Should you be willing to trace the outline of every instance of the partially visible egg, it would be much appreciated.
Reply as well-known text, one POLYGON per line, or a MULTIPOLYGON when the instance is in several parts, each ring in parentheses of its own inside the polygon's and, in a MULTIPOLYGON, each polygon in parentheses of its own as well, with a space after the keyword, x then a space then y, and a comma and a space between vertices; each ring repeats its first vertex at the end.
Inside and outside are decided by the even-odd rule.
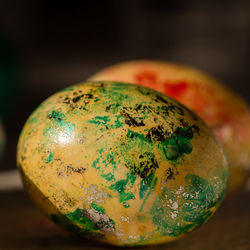
POLYGON ((98 241, 120 246, 134 246, 163 243, 175 240, 199 227, 211 217, 222 201, 227 188, 229 172, 223 151, 210 130, 200 118, 175 100, 154 90, 132 84, 109 82, 87 82, 67 88, 53 95, 42 103, 28 119, 21 133, 18 145, 17 162, 22 175, 24 184, 31 197, 46 214, 59 224, 68 230, 98 241))
POLYGON ((152 88, 168 95, 179 101, 192 110, 202 118, 214 132, 222 144, 228 157, 231 174, 231 178, 229 188, 229 193, 234 193, 240 189, 245 185, 248 176, 250 172, 250 119, 249 106, 241 97, 234 93, 217 80, 198 70, 191 68, 174 64, 155 61, 131 61, 114 65, 99 72, 90 78, 90 80, 109 80, 129 82, 152 88))
POLYGON ((5 134, 3 126, 1 119, 1 116, 0 119, 0 159, 3 155, 5 143, 5 134))

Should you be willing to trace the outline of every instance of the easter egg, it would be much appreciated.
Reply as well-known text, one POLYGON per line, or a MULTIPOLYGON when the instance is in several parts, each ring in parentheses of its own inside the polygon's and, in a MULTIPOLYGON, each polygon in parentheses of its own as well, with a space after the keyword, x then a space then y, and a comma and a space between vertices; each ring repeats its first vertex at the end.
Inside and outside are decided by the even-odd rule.
POLYGON ((241 97, 234 93, 217 80, 198 70, 191 68, 174 64, 154 61, 132 61, 118 64, 107 68, 101 71, 90 78, 94 80, 109 80, 122 81, 134 83, 151 88, 166 94, 179 101, 200 116, 208 125, 213 131, 223 146, 228 158, 231 174, 231 178, 229 188, 229 193, 234 193, 239 190, 245 185, 247 177, 250 172, 250 123, 249 106, 241 97))
POLYGON ((211 217, 222 201, 227 187, 229 172, 223 151, 210 130, 202 120, 178 102, 159 92, 138 85, 113 82, 85 82, 65 89, 53 95, 46 100, 34 111, 25 124, 19 139, 17 161, 26 189, 36 204, 54 221, 66 229, 88 238, 104 243, 121 246, 134 246, 163 243, 175 240, 201 225, 211 217))

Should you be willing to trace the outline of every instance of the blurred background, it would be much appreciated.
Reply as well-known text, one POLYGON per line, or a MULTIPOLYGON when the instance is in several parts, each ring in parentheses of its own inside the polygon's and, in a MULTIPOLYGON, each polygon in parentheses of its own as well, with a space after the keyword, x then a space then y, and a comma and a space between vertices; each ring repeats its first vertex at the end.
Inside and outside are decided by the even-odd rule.
POLYGON ((82 81, 97 71, 109 65, 130 59, 156 59, 172 61, 197 67, 217 77, 248 100, 250 99, 249 87, 250 75, 249 64, 250 48, 250 1, 244 0, 225 0, 217 1, 181 0, 177 1, 143 0, 126 1, 122 0, 93 1, 61 0, 0 0, 0 112, 3 119, 8 138, 5 152, 1 165, 2 170, 15 168, 15 153, 18 136, 25 121, 31 112, 46 98, 55 92, 74 83, 82 81))

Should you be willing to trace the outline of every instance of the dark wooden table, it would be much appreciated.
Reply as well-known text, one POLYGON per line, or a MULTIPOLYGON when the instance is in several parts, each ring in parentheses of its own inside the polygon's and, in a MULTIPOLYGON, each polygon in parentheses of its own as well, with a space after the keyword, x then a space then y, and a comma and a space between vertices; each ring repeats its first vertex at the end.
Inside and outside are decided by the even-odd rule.
MULTIPOLYGON (((0 249, 6 250, 11 249, 44 249, 68 249, 72 250, 77 249, 104 249, 108 246, 102 246, 84 239, 79 238, 64 231, 55 225, 42 214, 32 203, 26 193, 22 191, 16 192, 0 192, 0 249)), ((166 249, 170 250, 174 249, 211 250, 224 249, 229 250, 233 249, 242 250, 250 250, 250 192, 244 192, 226 200, 217 212, 214 217, 199 229, 177 241, 169 244, 149 247, 146 249, 166 249)), ((115 247, 108 247, 108 249, 118 249, 115 247)))

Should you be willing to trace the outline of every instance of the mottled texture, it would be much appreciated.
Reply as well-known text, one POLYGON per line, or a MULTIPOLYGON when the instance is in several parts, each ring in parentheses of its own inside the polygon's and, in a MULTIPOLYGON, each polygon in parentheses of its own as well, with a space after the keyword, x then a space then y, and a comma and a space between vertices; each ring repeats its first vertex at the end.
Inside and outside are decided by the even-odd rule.
POLYGON ((196 115, 174 100, 156 91, 132 84, 108 82, 87 82, 73 86, 55 94, 43 102, 34 112, 27 121, 20 136, 18 147, 18 165, 23 177, 24 185, 31 196, 41 209, 57 223, 69 230, 84 236, 114 245, 131 246, 154 244, 172 241, 202 225, 216 210, 224 197, 228 182, 229 171, 223 152, 208 127, 196 115))
MULTIPOLYGON (((202 118, 214 132, 222 144, 227 155, 231 172, 231 177, 229 189, 229 193, 234 193, 244 186, 250 173, 250 117, 249 106, 244 100, 217 80, 196 69, 174 64, 154 61, 132 61, 115 65, 107 68, 99 72, 90 78, 92 80, 104 80, 121 81, 134 83, 151 88, 166 94, 179 101, 192 110, 202 118)), ((176 154, 173 152, 173 156, 176 154)))

